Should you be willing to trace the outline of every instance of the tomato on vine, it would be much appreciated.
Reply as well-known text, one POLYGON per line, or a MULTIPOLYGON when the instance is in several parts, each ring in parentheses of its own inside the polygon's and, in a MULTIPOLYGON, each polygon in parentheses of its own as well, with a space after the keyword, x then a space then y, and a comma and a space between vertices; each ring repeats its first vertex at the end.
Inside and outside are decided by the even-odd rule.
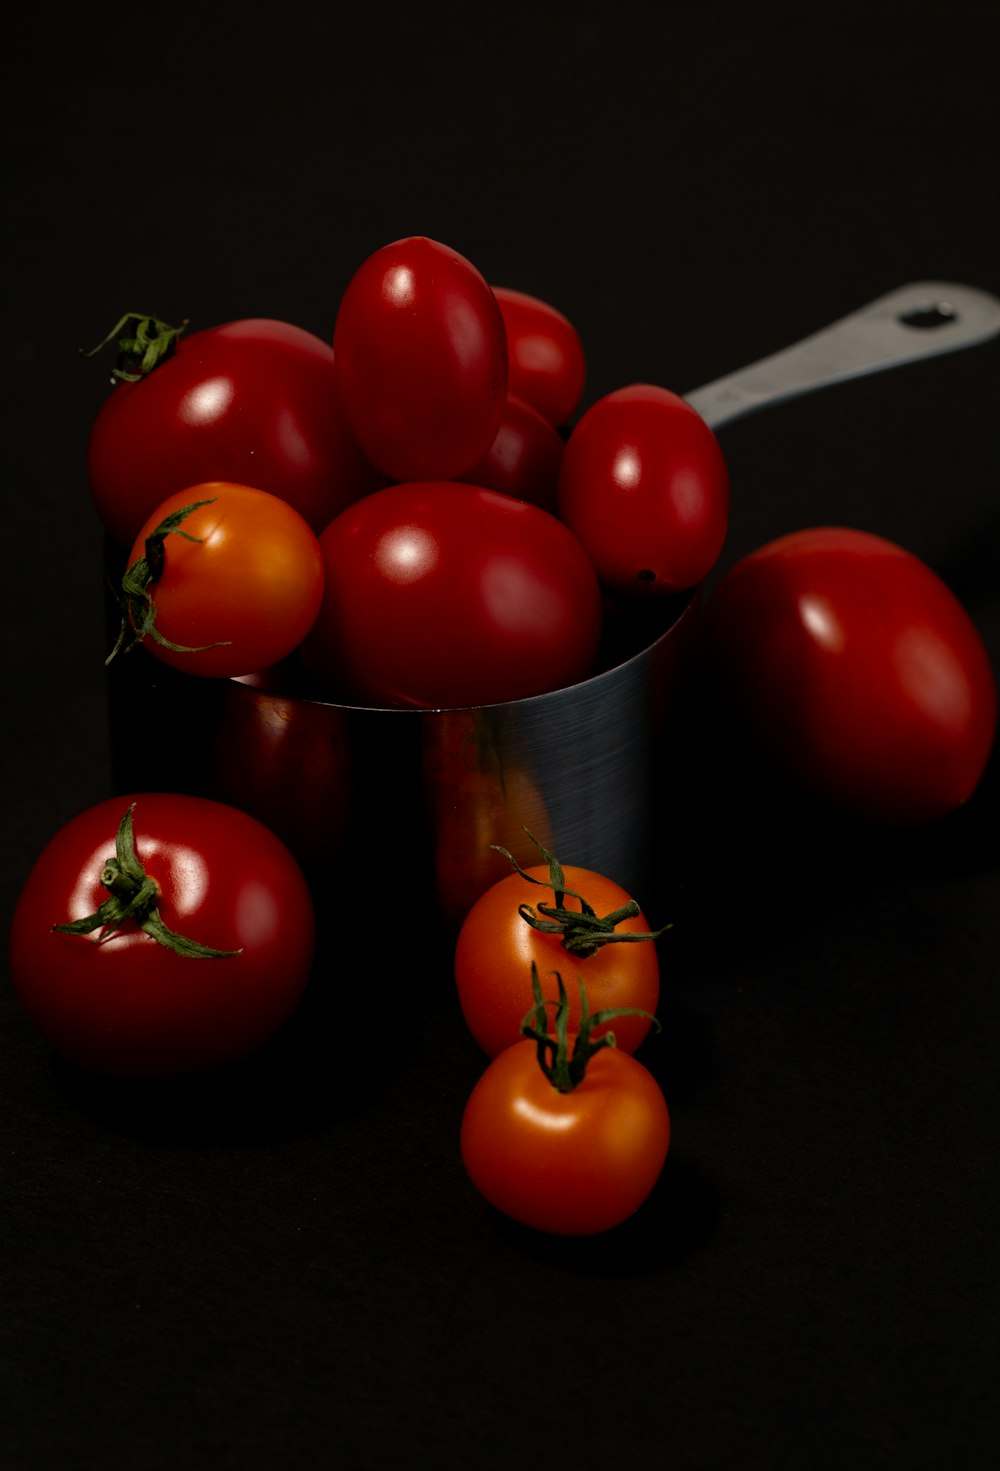
POLYGON ((92 500, 106 530, 119 547, 129 547, 149 515, 170 495, 203 481, 229 481, 252 485, 288 501, 317 533, 348 503, 385 482, 360 449, 340 401, 332 346, 289 322, 249 318, 193 332, 141 314, 128 314, 117 325, 99 347, 117 343, 116 385, 97 415, 89 436, 88 473, 92 500))
POLYGON ((287 502, 253 487, 230 483, 212 483, 185 488, 156 508, 138 533, 122 583, 125 601, 121 636, 114 652, 140 642, 162 662, 199 676, 223 677, 253 674, 282 661, 303 641, 316 618, 323 596, 323 562, 318 540, 304 519, 287 502))
POLYGON ((49 841, 27 877, 14 911, 10 935, 11 975, 27 1017, 54 1051, 75 1065, 101 1074, 135 1078, 165 1077, 215 1068, 242 1058, 268 1041, 292 1014, 305 988, 315 948, 315 914, 304 876, 287 848, 266 828, 240 810, 204 798, 146 792, 131 798, 111 798, 78 814, 49 841))
MULTIPOLYGON (((618 1046, 632 1054, 648 1033, 659 998, 660 974, 655 940, 664 930, 651 931, 639 904, 616 882, 593 870, 562 865, 538 842, 534 843, 545 862, 524 869, 506 854, 516 870, 492 885, 469 909, 457 937, 454 965, 458 997, 465 1021, 480 1046, 492 1057, 520 1039, 522 1023, 531 994, 528 977, 534 964, 553 997, 551 977, 569 954, 579 967, 592 1003, 600 1012, 630 1008, 616 1027, 618 1046), (539 888, 551 890, 553 902, 539 900, 539 888)), ((579 1002, 572 996, 567 1004, 570 1030, 580 1026, 579 1002)))
POLYGON ((646 1201, 663 1169, 670 1142, 670 1118, 663 1094, 653 1075, 634 1058, 616 1047, 606 1025, 625 1013, 615 1009, 590 1014, 582 981, 578 1029, 571 1046, 567 992, 560 975, 554 1021, 542 996, 537 969, 531 971, 534 1004, 524 1019, 524 1039, 500 1052, 482 1075, 465 1106, 460 1133, 462 1159, 471 1181, 490 1204, 513 1219, 538 1230, 568 1236, 592 1235, 623 1223, 646 1201))

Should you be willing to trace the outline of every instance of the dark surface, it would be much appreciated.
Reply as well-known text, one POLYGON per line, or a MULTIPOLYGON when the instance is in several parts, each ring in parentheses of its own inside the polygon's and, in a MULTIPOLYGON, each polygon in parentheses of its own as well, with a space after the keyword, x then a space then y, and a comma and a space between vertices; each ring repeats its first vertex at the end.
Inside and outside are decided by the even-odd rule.
MULTIPOLYGON (((664 834, 686 857, 680 885, 642 897, 648 914, 675 921, 662 943, 664 1035, 644 1053, 671 1103, 675 1142, 660 1188, 636 1218, 603 1238, 569 1244, 537 1237, 492 1215, 463 1177, 456 1137, 463 1104, 484 1063, 457 1015, 444 943, 419 961, 383 940, 326 949, 302 1014, 272 1049, 231 1076, 177 1087, 127 1088, 87 1080, 52 1062, 4 982, 2 1009, 2 1412, 8 1464, 27 1467, 513 1466, 986 1468, 997 1457, 998 853, 997 761, 968 809, 934 828, 906 837, 837 828, 800 809, 773 816, 759 797, 720 802, 706 752, 685 773, 684 819, 664 834)), ((99 530, 85 491, 85 436, 107 389, 103 368, 77 359, 127 307, 206 325, 242 316, 280 316, 328 337, 349 274, 379 244, 415 232, 448 241, 493 280, 546 296, 577 322, 589 354, 586 402, 631 380, 690 388, 774 350, 908 280, 939 277, 1000 291, 993 189, 997 135, 995 6, 956 3, 926 26, 906 7, 659 4, 623 0, 608 19, 516 1, 488 14, 467 6, 366 7, 351 25, 292 4, 259 16, 243 6, 31 7, 7 30, 8 225, 3 620, 7 653, 3 876, 7 912, 34 856, 65 819, 109 791, 99 530)), ((724 565, 778 532, 831 520, 886 534, 930 562, 964 601, 999 666, 997 342, 799 400, 722 432, 735 498, 724 565)))

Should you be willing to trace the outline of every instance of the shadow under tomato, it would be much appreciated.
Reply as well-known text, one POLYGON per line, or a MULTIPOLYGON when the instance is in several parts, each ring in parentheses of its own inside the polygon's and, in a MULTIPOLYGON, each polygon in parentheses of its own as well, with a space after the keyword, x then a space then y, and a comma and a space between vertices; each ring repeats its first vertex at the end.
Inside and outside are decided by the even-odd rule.
POLYGON ((591 1277, 618 1278, 636 1276, 676 1266, 703 1249, 715 1233, 722 1213, 721 1201, 711 1184, 684 1158, 670 1155, 650 1196, 630 1218, 612 1229, 586 1237, 553 1236, 511 1220, 489 1205, 484 1207, 498 1235, 515 1251, 529 1255, 547 1267, 591 1277))

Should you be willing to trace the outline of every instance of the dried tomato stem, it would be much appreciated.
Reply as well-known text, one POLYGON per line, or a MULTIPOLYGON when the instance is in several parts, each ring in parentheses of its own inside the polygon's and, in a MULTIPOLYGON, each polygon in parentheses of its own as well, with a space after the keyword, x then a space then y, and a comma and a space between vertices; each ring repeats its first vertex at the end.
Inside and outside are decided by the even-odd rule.
POLYGON ((569 1051, 568 1034, 569 1000, 560 972, 554 972, 559 992, 554 1021, 554 1037, 548 1022, 547 1003, 542 995, 537 966, 533 960, 531 970, 534 1004, 522 1021, 521 1030, 524 1036, 536 1042, 539 1066, 554 1088, 564 1093, 573 1091, 583 1081, 590 1059, 603 1048, 617 1046, 614 1032, 606 1032, 595 1038, 592 1034, 594 1028, 603 1025, 619 1016, 647 1016, 658 1032, 660 1028, 658 1020, 649 1013, 637 1008, 608 1008, 591 1013, 583 980, 578 976, 581 1002, 581 1018, 572 1052, 569 1051))

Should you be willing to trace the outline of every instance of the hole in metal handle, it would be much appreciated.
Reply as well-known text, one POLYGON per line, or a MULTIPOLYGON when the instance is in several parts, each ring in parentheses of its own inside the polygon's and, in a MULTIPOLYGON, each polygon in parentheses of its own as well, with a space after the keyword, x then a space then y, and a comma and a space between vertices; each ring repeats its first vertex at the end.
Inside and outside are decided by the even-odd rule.
POLYGON ((932 329, 958 320, 958 312, 948 301, 922 303, 899 314, 897 319, 902 325, 922 330, 932 329))

